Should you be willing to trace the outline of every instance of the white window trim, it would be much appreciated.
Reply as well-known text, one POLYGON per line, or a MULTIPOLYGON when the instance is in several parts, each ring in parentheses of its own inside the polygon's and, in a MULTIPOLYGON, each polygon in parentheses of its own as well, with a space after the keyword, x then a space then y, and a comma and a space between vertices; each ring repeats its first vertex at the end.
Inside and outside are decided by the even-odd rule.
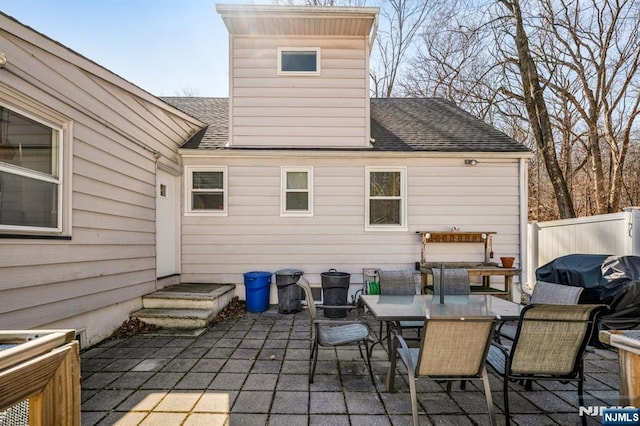
POLYGON ((287 217, 313 217, 314 213, 313 200, 314 200, 313 191, 314 182, 313 171, 313 167, 301 167, 281 166, 281 209, 280 216, 287 217), (308 210, 304 211, 300 210, 287 210, 286 207, 287 179, 287 172, 307 172, 307 183, 308 203, 308 210))
POLYGON ((0 101, 1 106, 50 128, 57 132, 57 178, 53 176, 29 169, 0 162, 0 170, 9 173, 41 181, 52 183, 57 185, 57 222, 56 227, 44 227, 26 226, 6 225, 0 224, 0 232, 5 233, 12 233, 34 235, 59 235, 66 233, 70 235, 70 217, 71 213, 70 204, 70 188, 66 188, 67 183, 71 179, 65 179, 68 173, 70 166, 70 161, 65 161, 68 157, 66 154, 65 146, 70 144, 69 136, 71 132, 65 132, 65 127, 70 129, 71 123, 62 124, 62 125, 55 124, 23 109, 0 101))
POLYGON ((408 231, 407 196, 407 167, 390 167, 374 166, 374 167, 365 167, 365 231, 408 231), (370 202, 371 198, 370 189, 370 176, 371 172, 400 172, 401 180, 401 194, 399 198, 401 200, 400 207, 401 210, 400 215, 401 224, 397 225, 370 225, 370 202))
POLYGON ((226 166, 185 166, 185 216, 228 216, 228 170, 226 166), (193 210, 191 204, 191 200, 193 181, 193 172, 223 172, 223 198, 224 208, 221 210, 193 210))
POLYGON ((321 49, 318 47, 279 47, 277 50, 277 69, 278 75, 297 76, 317 76, 321 75, 321 49), (282 71, 282 52, 284 51, 312 52, 316 52, 316 72, 296 71, 282 71))

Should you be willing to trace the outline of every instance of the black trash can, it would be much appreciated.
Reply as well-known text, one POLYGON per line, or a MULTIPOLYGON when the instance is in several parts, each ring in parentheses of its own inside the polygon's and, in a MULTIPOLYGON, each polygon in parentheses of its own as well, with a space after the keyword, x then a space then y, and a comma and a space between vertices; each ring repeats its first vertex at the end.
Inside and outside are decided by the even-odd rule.
MULTIPOLYGON (((328 306, 343 305, 347 305, 347 299, 350 280, 350 273, 339 272, 334 269, 331 269, 327 272, 321 273, 321 281, 323 293, 323 305, 328 306)), ((324 315, 329 318, 342 318, 346 317, 346 309, 338 309, 324 308, 324 315)))
POLYGON ((301 311, 302 289, 295 284, 304 273, 303 271, 296 269, 284 269, 275 272, 276 278, 276 283, 278 290, 278 295, 279 313, 284 314, 294 313, 301 311))

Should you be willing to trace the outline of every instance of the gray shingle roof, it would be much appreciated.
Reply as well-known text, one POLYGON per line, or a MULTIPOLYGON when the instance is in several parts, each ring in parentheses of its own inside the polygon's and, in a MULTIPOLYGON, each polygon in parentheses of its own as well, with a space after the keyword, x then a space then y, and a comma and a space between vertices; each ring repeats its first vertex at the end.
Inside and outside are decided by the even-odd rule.
MULTIPOLYGON (((371 135, 375 142, 373 148, 363 150, 385 151, 462 152, 503 152, 524 153, 530 151, 527 147, 515 141, 508 136, 442 98, 371 98, 371 135)), ((164 101, 190 115, 208 124, 208 126, 186 143, 182 148, 195 149, 224 149, 227 142, 228 134, 228 98, 176 97, 162 97, 164 101)))

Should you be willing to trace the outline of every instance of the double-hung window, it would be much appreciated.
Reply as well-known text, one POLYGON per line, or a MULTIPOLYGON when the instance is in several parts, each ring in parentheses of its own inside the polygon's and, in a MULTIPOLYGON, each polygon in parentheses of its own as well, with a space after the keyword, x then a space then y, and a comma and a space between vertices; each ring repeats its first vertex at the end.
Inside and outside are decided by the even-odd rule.
POLYGON ((320 48, 299 48, 278 48, 278 74, 284 75, 288 74, 303 75, 320 75, 320 48))
POLYGON ((313 216, 313 169, 310 167, 282 167, 281 172, 281 216, 313 216))
POLYGON ((371 230, 407 230, 407 208, 406 167, 368 167, 366 170, 366 229, 371 230))
POLYGON ((226 167, 185 167, 187 177, 186 206, 187 213, 195 214, 218 215, 227 215, 227 171, 226 167))
POLYGON ((0 105, 0 231, 12 233, 61 233, 63 225, 62 204, 63 195, 62 186, 62 128, 45 122, 33 116, 0 105))

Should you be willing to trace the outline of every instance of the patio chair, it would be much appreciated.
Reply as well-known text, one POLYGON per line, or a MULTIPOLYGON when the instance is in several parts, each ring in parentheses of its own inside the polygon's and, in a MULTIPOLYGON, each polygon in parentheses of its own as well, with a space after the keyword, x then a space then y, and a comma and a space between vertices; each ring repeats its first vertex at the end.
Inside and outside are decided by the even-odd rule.
POLYGON ((569 305, 531 304, 523 307, 513 345, 509 347, 493 342, 486 361, 503 379, 504 408, 507 426, 510 422, 508 391, 510 381, 526 381, 530 388, 532 380, 551 380, 564 382, 575 381, 577 385, 579 406, 584 406, 583 393, 584 374, 583 367, 585 351, 593 329, 597 315, 604 309, 606 305, 569 305))
POLYGON ((441 294, 441 286, 443 286, 445 295, 470 295, 470 284, 468 272, 465 268, 442 268, 442 280, 441 277, 441 268, 432 268, 434 296, 441 294))
MULTIPOLYGON (((416 286, 413 271, 409 269, 402 270, 378 270, 380 290, 380 295, 413 295, 417 294, 416 286)), ((421 329, 424 323, 423 321, 411 321, 387 322, 386 335, 382 339, 383 323, 381 320, 379 331, 380 339, 371 346, 370 351, 373 351, 374 344, 381 343, 386 339, 388 343, 388 351, 390 351, 391 345, 390 335, 392 331, 401 335, 403 330, 412 329, 417 331, 419 337, 421 329)))
MULTIPOLYGON (((546 304, 569 305, 576 305, 584 288, 558 284, 542 281, 538 281, 533 290, 529 304, 537 303, 546 304)), ((496 331, 496 339, 500 344, 502 337, 512 341, 516 338, 517 323, 513 322, 501 322, 496 331)))
MULTIPOLYGON (((394 336, 389 368, 386 379, 386 387, 389 392, 394 392, 394 383, 398 356, 406 368, 410 391, 413 422, 414 426, 418 426, 418 407, 416 391, 416 380, 424 376, 435 381, 470 380, 482 380, 490 424, 496 425, 491 393, 485 362, 493 335, 495 323, 495 316, 469 316, 465 317, 449 317, 427 318, 424 325, 420 348, 409 348, 403 337, 398 335, 394 336)), ((448 393, 451 387, 447 387, 448 393)))
POLYGON ((314 304, 310 284, 303 276, 296 283, 304 292, 307 303, 307 309, 309 313, 311 325, 311 352, 310 357, 312 361, 311 369, 309 377, 309 383, 313 383, 318 356, 319 346, 328 347, 334 347, 357 344, 362 358, 366 360, 370 378, 375 387, 375 384, 369 354, 368 345, 370 337, 370 330, 366 321, 360 318, 361 310, 357 307, 352 305, 340 306, 331 305, 330 308, 342 308, 348 311, 354 311, 358 314, 356 319, 351 320, 347 319, 318 319, 316 308, 324 308, 324 306, 314 304), (365 354, 363 354, 361 345, 364 345, 365 350, 365 354))

